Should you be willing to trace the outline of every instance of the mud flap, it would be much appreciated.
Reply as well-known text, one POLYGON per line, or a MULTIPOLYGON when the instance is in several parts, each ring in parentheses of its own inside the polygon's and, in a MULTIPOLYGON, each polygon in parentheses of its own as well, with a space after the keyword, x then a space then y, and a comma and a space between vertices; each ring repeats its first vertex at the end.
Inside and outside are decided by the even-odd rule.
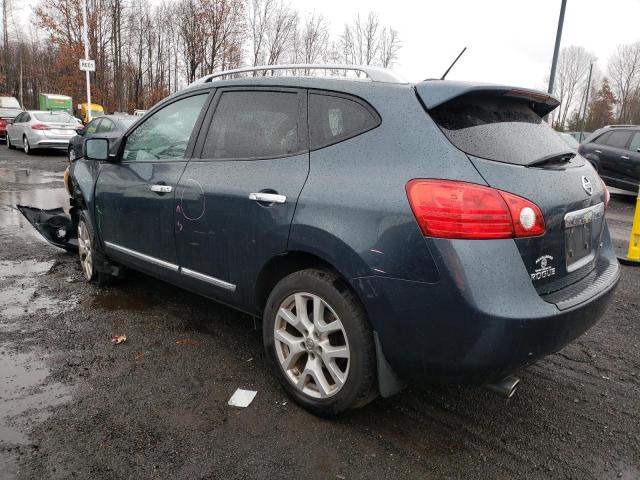
POLYGON ((77 231, 73 224, 71 217, 61 208, 50 209, 46 210, 22 205, 16 205, 17 208, 42 236, 51 244, 67 251, 75 251, 78 249, 77 236, 77 231))

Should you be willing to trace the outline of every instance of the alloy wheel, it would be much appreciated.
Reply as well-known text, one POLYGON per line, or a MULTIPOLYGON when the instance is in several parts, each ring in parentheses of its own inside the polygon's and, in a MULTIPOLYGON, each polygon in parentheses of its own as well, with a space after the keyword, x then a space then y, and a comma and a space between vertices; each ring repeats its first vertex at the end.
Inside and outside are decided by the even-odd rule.
POLYGON ((281 304, 277 312, 274 327, 274 343, 278 361, 286 376, 293 386, 308 396, 321 399, 331 397, 340 391, 348 377, 350 361, 350 351, 347 336, 340 318, 326 301, 315 294, 300 292, 287 297, 281 304))
POLYGON ((84 274, 87 280, 91 281, 93 274, 92 251, 91 240, 87 226, 83 220, 81 220, 78 225, 78 247, 81 266, 84 274))
POLYGON ((23 139, 23 148, 25 153, 28 154, 30 150, 30 146, 28 140, 29 139, 25 136, 23 139))

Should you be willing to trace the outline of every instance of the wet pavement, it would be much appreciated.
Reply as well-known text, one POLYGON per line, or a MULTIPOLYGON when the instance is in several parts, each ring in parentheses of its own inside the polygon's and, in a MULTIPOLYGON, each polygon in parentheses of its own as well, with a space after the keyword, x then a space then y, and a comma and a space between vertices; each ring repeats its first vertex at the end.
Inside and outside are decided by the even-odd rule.
MULTIPOLYGON (((522 387, 508 402, 483 389, 425 385, 408 389, 390 399, 378 399, 369 406, 332 421, 319 420, 292 404, 272 376, 262 353, 261 336, 248 316, 140 274, 133 274, 117 285, 102 290, 84 282, 75 257, 46 243, 11 205, 18 203, 47 208, 67 206, 62 181, 66 158, 57 152, 29 157, 0 145, 0 479, 227 479, 300 477, 313 479, 394 478, 611 478, 640 479, 640 269, 623 267, 621 284, 604 318, 584 336, 557 353, 520 372, 522 387), (231 408, 226 403, 237 387, 259 391, 255 401, 246 409, 231 408), (127 340, 118 346, 111 343, 112 335, 127 335, 127 340)), ((633 199, 614 198, 607 214, 617 248, 624 253, 635 203, 633 199)))

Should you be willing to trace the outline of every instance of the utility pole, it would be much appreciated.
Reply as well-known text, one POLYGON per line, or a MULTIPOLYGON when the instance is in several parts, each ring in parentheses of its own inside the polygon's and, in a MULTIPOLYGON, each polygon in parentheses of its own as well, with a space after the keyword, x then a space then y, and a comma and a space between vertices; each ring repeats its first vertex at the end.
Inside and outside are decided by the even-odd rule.
MULTIPOLYGON (((83 31, 84 45, 85 55, 85 59, 89 59, 89 45, 88 38, 87 15, 87 9, 86 0, 82 0, 83 31)), ((86 80, 87 102, 88 106, 87 107, 88 122, 92 120, 91 100, 90 83, 90 71, 86 69, 86 80)))
POLYGON ((553 91, 555 79, 556 69, 559 52, 563 27, 565 13, 566 7, 566 0, 562 0, 560 13, 557 30, 555 45, 551 68, 548 90, 548 94, 553 94, 553 91))
POLYGON ((22 55, 22 51, 20 54, 20 65, 19 86, 19 97, 20 105, 23 109, 24 108, 23 95, 23 70, 22 55))
POLYGON ((587 89, 585 94, 585 98, 582 117, 581 125, 581 129, 579 138, 579 142, 582 142, 583 138, 583 134, 584 130, 586 113, 589 96, 591 82, 593 66, 593 62, 591 62, 590 67, 588 78, 587 89))

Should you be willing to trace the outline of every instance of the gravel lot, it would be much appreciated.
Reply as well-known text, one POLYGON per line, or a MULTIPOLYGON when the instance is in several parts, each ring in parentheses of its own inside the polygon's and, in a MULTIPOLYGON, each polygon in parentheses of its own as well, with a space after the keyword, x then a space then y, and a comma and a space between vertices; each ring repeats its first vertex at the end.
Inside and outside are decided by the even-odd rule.
MULTIPOLYGON (((640 269, 623 267, 621 284, 606 315, 590 332, 558 353, 519 373, 523 381, 517 395, 508 402, 481 388, 418 385, 330 422, 315 418, 291 403, 270 373, 262 353, 261 336, 250 317, 137 273, 118 285, 103 290, 85 283, 75 257, 46 244, 11 205, 19 203, 48 208, 65 204, 61 175, 67 160, 58 152, 29 157, 0 145, 0 479, 190 479, 307 478, 311 479, 398 478, 573 478, 577 479, 640 478, 640 269), (226 402, 237 387, 258 390, 257 398, 246 410, 229 407, 226 402), (125 344, 113 345, 109 339, 118 333, 128 336, 125 344)), ((615 197, 608 214, 617 248, 624 249, 635 201, 615 197)))

